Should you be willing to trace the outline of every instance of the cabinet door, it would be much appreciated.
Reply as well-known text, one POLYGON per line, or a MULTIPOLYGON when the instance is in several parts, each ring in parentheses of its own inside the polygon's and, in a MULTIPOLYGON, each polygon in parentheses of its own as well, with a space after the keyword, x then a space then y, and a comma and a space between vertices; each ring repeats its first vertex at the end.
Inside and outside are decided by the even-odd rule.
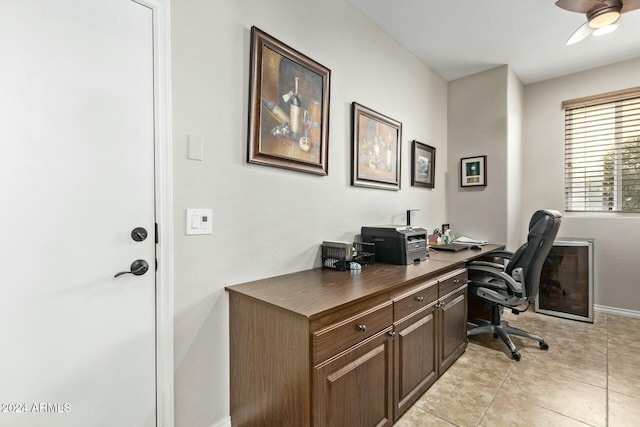
POLYGON ((313 418, 315 427, 355 427, 388 426, 392 425, 392 341, 390 335, 392 328, 388 327, 382 331, 314 368, 314 398, 313 418))
POLYGON ((439 355, 440 364, 439 371, 439 375, 442 375, 465 350, 467 345, 467 290, 466 285, 442 299, 440 304, 439 317, 440 342, 439 355))
POLYGON ((436 316, 435 304, 417 312, 410 317, 393 325, 396 335, 394 341, 394 405, 395 409, 394 416, 396 420, 434 383, 437 377, 436 328, 436 316))

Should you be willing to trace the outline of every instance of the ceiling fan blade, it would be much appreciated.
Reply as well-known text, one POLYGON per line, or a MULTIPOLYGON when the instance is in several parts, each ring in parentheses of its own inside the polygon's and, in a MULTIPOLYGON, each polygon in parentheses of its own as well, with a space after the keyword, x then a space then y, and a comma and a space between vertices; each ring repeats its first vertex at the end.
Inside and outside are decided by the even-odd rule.
POLYGON ((638 9, 640 9, 640 0, 623 0, 623 6, 621 10, 621 13, 623 13, 638 9))
POLYGON ((604 2, 601 0, 557 0, 555 4, 559 7, 566 10, 576 12, 582 13, 586 13, 595 8, 602 6, 604 2))
POLYGON ((589 22, 587 21, 574 32, 568 40, 566 44, 567 46, 575 44, 581 41, 590 35, 594 30, 594 29, 589 26, 589 22))

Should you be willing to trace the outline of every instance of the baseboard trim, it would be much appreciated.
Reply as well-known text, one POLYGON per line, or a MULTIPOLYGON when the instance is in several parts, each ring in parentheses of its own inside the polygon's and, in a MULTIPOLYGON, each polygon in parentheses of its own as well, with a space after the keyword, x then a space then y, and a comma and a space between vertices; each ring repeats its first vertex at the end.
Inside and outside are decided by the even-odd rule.
POLYGON ((228 416, 210 425, 210 427, 231 427, 231 418, 232 417, 228 416))
POLYGON ((640 319, 640 311, 624 309, 613 307, 604 306, 598 305, 594 305, 594 311, 599 312, 626 317, 635 318, 640 319))

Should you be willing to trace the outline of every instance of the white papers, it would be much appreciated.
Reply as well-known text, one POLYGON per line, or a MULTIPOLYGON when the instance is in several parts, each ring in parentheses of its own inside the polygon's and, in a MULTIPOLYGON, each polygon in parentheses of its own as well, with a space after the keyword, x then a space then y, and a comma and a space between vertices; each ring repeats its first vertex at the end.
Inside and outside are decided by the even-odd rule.
POLYGON ((488 244, 488 241, 475 239, 465 236, 460 236, 455 239, 454 239, 452 243, 467 245, 484 245, 488 244))

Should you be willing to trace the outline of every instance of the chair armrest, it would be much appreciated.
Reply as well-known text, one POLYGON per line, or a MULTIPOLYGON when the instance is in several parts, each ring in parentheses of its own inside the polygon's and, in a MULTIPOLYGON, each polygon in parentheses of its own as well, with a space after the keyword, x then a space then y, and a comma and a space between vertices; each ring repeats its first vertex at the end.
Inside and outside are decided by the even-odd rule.
POLYGON ((506 259, 511 259, 513 255, 513 252, 509 251, 494 251, 487 254, 485 255, 488 256, 506 259))
MULTIPOLYGON (((522 296, 523 294, 524 284, 517 281, 512 277, 507 274, 500 269, 497 269, 489 266, 479 265, 467 265, 468 270, 473 271, 480 271, 490 275, 496 278, 503 280, 508 287, 517 295, 522 296)), ((518 272, 518 276, 522 276, 522 272, 518 272)))
POLYGON ((504 270, 504 265, 502 264, 485 261, 471 261, 467 263, 467 267, 472 266, 476 266, 480 265, 495 268, 500 270, 504 270))

